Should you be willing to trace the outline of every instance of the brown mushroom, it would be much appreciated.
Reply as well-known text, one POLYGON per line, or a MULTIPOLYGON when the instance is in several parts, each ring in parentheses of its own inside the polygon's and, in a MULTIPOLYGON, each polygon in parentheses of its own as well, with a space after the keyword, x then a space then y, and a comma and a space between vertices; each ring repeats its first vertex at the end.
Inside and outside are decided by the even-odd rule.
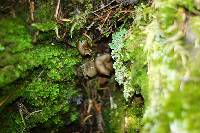
POLYGON ((92 50, 91 49, 89 45, 86 40, 82 40, 84 41, 80 41, 78 44, 78 49, 80 53, 82 56, 91 55, 92 50))
POLYGON ((94 61, 90 61, 92 60, 88 61, 82 65, 83 73, 84 76, 93 77, 97 74, 97 72, 94 61))
POLYGON ((111 55, 107 53, 106 53, 102 55, 97 57, 95 61, 95 65, 97 69, 97 71, 101 74, 109 76, 111 73, 113 69, 113 63, 112 65, 111 55))

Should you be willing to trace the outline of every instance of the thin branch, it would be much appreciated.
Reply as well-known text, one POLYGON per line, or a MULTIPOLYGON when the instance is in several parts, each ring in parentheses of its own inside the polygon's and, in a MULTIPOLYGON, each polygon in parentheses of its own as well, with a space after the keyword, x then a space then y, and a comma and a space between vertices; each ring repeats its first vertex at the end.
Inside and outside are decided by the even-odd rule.
POLYGON ((29 1, 29 8, 30 16, 32 23, 34 20, 34 14, 33 14, 35 10, 35 5, 34 1, 30 0, 29 1))
POLYGON ((57 19, 58 14, 60 6, 60 0, 58 0, 56 9, 54 17, 57 19))
POLYGON ((100 28, 101 29, 102 29, 105 23, 110 15, 112 11, 110 11, 107 15, 103 22, 103 23, 100 28))
POLYGON ((114 2, 116 1, 114 0, 112 1, 106 5, 101 8, 98 9, 92 12, 93 13, 95 13, 107 7, 113 3, 114 2))

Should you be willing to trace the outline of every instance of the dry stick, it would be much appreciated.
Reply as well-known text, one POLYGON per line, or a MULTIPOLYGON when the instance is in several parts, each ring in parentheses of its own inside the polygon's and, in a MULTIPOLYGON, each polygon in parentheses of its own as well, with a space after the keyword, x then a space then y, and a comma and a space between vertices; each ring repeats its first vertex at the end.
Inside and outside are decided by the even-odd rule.
POLYGON ((102 16, 97 14, 98 13, 92 13, 95 15, 99 18, 103 17, 102 16))
MULTIPOLYGON (((92 41, 91 37, 88 35, 86 34, 88 33, 84 32, 83 35, 89 39, 91 41, 92 41)), ((94 22, 93 21, 93 23, 94 23, 94 22)))
POLYGON ((121 11, 118 13, 131 13, 133 11, 127 10, 123 10, 125 11, 121 11))
POLYGON ((113 8, 117 8, 117 7, 122 5, 122 3, 118 4, 114 6, 113 6, 109 9, 107 10, 112 10, 113 8))
POLYGON ((89 98, 88 99, 88 106, 87 113, 89 114, 91 110, 92 106, 93 103, 91 98, 89 97, 91 97, 90 94, 91 94, 89 89, 88 84, 86 86, 83 82, 83 85, 82 83, 83 87, 85 90, 89 98))
POLYGON ((0 101, 0 108, 10 97, 11 96, 7 96, 4 100, 0 101))
POLYGON ((110 101, 110 105, 111 109, 113 109, 117 108, 117 104, 115 104, 112 96, 112 92, 110 87, 107 87, 108 92, 110 101))
POLYGON ((85 28, 88 30, 92 29, 90 28, 95 24, 94 20, 90 25, 85 28))
POLYGON ((110 13, 113 11, 110 11, 107 15, 103 22, 103 23, 100 28, 101 30, 102 28, 110 15, 110 13))
POLYGON ((83 121, 83 124, 85 124, 87 120, 91 117, 93 116, 91 115, 89 115, 85 117, 83 121))
POLYGON ((93 104, 92 99, 89 98, 88 102, 88 106, 87 113, 89 114, 91 110, 93 104))
POLYGON ((97 123, 97 127, 100 132, 104 132, 104 128, 105 124, 103 118, 101 110, 102 108, 101 109, 102 105, 97 103, 95 102, 97 101, 94 101, 94 105, 96 110, 96 115, 97 123))
POLYGON ((30 16, 32 23, 34 21, 34 17, 33 12, 35 11, 35 7, 34 3, 35 5, 34 1, 30 0, 29 0, 29 4, 30 16))
POLYGON ((56 10, 54 17, 57 19, 58 14, 60 6, 60 0, 58 0, 56 10))
MULTIPOLYGON (((107 15, 106 19, 105 18, 103 23, 98 29, 101 30, 104 25, 106 21, 105 20, 107 20, 110 14, 112 9, 116 8, 122 5, 122 3, 118 4, 106 10, 106 12, 110 11, 107 15)), ((96 15, 100 20, 102 16, 99 15, 95 13, 93 14, 96 15)), ((104 8, 105 8, 105 7, 104 6, 104 8)), ((110 27, 109 28, 110 30, 110 27)))
MULTIPOLYGON (((115 5, 110 8, 106 10, 106 12, 118 7, 119 6, 123 5, 121 3, 116 5, 115 5)), ((92 13, 100 18, 101 16, 97 14, 94 12, 92 12, 92 13)), ((100 7, 99 11, 101 9, 100 7)), ((104 6, 103 8, 105 8, 104 6)), ((96 9, 96 11, 97 11, 97 10, 96 9)))
POLYGON ((112 1, 106 5, 101 8, 99 8, 99 9, 92 12, 93 13, 97 12, 107 7, 112 4, 115 0, 112 1))
POLYGON ((32 112, 24 118, 26 119, 30 118, 30 116, 34 115, 34 114, 42 111, 43 110, 39 110, 32 112))

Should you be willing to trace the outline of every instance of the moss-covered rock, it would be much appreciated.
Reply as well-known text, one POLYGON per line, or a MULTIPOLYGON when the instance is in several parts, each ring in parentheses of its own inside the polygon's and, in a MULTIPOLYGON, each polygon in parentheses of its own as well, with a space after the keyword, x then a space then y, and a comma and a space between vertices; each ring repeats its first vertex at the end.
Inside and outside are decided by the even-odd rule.
POLYGON ((0 132, 21 132, 29 129, 35 126, 39 123, 43 123, 47 128, 51 125, 58 126, 74 121, 78 114, 75 110, 75 106, 70 104, 70 99, 77 94, 76 88, 75 73, 76 65, 80 63, 81 59, 77 50, 75 49, 65 49, 58 45, 54 44, 38 44, 34 46, 31 42, 31 38, 25 25, 19 19, 4 19, 0 21, 0 27, 5 31, 0 34, 1 39, 0 42, 3 48, 0 54, 1 61, 0 78, 1 95, 0 100, 0 104, 1 108, 0 112, 2 121, 0 132), (69 114, 69 110, 74 110, 74 114, 69 114), (74 119, 70 119, 72 115, 74 119))

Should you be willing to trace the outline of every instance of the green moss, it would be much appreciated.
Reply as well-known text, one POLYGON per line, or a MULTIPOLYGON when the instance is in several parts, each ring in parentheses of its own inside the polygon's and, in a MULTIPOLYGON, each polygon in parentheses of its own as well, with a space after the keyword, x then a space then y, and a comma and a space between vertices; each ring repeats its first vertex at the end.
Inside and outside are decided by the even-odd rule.
POLYGON ((51 21, 43 23, 33 23, 32 26, 33 27, 38 30, 41 31, 45 32, 46 31, 52 30, 56 30, 57 26, 57 24, 55 22, 51 21))
POLYGON ((142 125, 141 120, 143 112, 142 105, 133 100, 133 104, 132 102, 130 106, 127 105, 125 100, 122 95, 121 96, 121 92, 115 92, 113 95, 114 100, 117 105, 117 108, 115 109, 110 109, 104 110, 103 114, 104 114, 106 128, 106 132, 113 133, 119 133, 124 132, 133 133, 139 131, 142 125), (122 100, 123 98, 124 100, 122 100))
POLYGON ((36 0, 35 2, 35 6, 37 7, 34 13, 34 15, 36 22, 44 23, 49 22, 49 21, 54 19, 54 15, 56 7, 56 2, 53 0, 47 0, 49 1, 43 0, 36 0))
POLYGON ((125 34, 129 34, 125 36, 118 36, 121 34, 123 35, 123 29, 113 35, 113 41, 110 45, 112 52, 113 59, 115 60, 114 67, 115 69, 116 79, 119 83, 124 85, 124 91, 125 97, 132 96, 130 94, 140 89, 145 99, 145 111, 143 121, 144 123, 143 132, 167 133, 170 132, 198 132, 199 128, 198 122, 199 116, 199 103, 197 99, 199 96, 199 70, 197 69, 199 66, 199 62, 197 58, 199 58, 199 32, 198 23, 199 17, 196 9, 196 5, 191 0, 183 1, 176 0, 174 1, 169 0, 165 1, 157 0, 155 3, 156 10, 152 9, 155 7, 146 7, 142 5, 136 8, 135 13, 136 11, 134 26, 125 34), (184 14, 186 11, 189 19, 186 22, 184 14), (189 27, 183 30, 183 28, 184 23, 189 27), (188 12, 196 14, 196 16, 188 14, 188 12), (125 75, 121 73, 125 71, 125 75))
MULTIPOLYGON (((54 83, 50 83, 44 80, 40 79, 36 79, 25 88, 24 97, 31 106, 32 108, 36 109, 41 110, 40 112, 36 113, 27 120, 27 124, 31 126, 32 125, 39 123, 42 123, 47 122, 50 120, 51 122, 51 118, 56 119, 60 121, 62 121, 61 117, 57 114, 63 114, 69 111, 70 108, 74 108, 72 107, 70 107, 69 102, 71 97, 73 97, 76 93, 75 88, 75 84, 70 83, 72 84, 71 85, 67 84, 62 84, 54 83)), ((64 121, 60 123, 57 123, 57 125, 62 125, 62 124, 64 121)))
POLYGON ((76 64, 80 59, 73 57, 69 57, 71 56, 75 56, 78 54, 77 50, 76 52, 72 50, 65 51, 64 49, 60 48, 57 46, 49 46, 45 45, 47 46, 41 46, 35 47, 31 50, 28 50, 21 53, 16 54, 11 58, 15 58, 15 62, 18 64, 12 64, 14 65, 7 66, 1 69, 0 82, 0 86, 2 86, 12 82, 19 78, 25 72, 41 65, 45 66, 43 68, 48 70, 49 68, 49 74, 48 72, 49 77, 53 78, 54 79, 58 78, 59 80, 59 75, 61 76, 60 79, 64 80, 66 79, 70 79, 73 74, 73 68, 72 66, 76 64))
POLYGON ((4 54, 4 52, 8 52, 13 53, 19 52, 32 47, 31 41, 31 37, 28 33, 28 31, 24 25, 22 25, 23 23, 24 22, 19 19, 1 19, 0 24, 1 33, 0 34, 1 39, 0 42, 2 47, 4 47, 4 51, 1 52, 0 55, 4 54))
POLYGON ((183 14, 185 11, 183 8, 187 9, 190 12, 195 12, 195 6, 192 1, 182 1, 176 0, 174 1, 156 1, 155 5, 158 4, 158 12, 155 13, 156 16, 153 22, 146 27, 147 36, 145 49, 148 53, 148 64, 149 94, 149 104, 145 112, 144 117, 144 125, 143 132, 153 132, 157 133, 161 132, 165 133, 170 132, 190 132, 194 133, 198 132, 200 128, 198 123, 199 115, 199 108, 198 110, 199 103, 197 99, 200 96, 198 91, 199 87, 199 81, 197 77, 199 77, 199 70, 196 68, 199 67, 199 62, 197 58, 199 58, 199 40, 199 35, 198 37, 199 28, 194 28, 197 24, 198 16, 188 16, 191 18, 188 20, 189 26, 186 30, 186 35, 180 26, 180 25, 185 23, 185 19, 183 14), (169 5, 171 9, 174 9, 172 14, 169 8, 169 5), (187 41, 189 37, 190 41, 187 41))
POLYGON ((76 86, 75 75, 75 67, 80 63, 81 59, 80 55, 76 49, 65 49, 57 45, 42 44, 33 46, 30 42, 30 36, 26 28, 20 20, 11 19, 8 19, 0 21, 0 25, 4 27, 5 33, 0 32, 0 37, 2 37, 1 43, 3 47, 5 47, 0 56, 3 60, 2 61, 0 72, 0 81, 1 93, 0 98, 1 108, 0 112, 2 121, 4 121, 4 124, 0 125, 0 132, 22 132, 43 123, 44 127, 48 127, 52 126, 57 127, 73 121, 77 119, 78 113, 76 112, 75 105, 71 105, 70 101, 72 97, 78 93, 75 90, 76 86), (28 114, 20 113, 18 108, 12 106, 16 106, 15 100, 19 101, 22 99, 24 107, 30 112, 28 114), (13 49, 17 49, 17 51, 13 53, 13 49), (69 110, 74 112, 70 114, 69 110), (6 22, 8 25, 4 26, 6 22))

